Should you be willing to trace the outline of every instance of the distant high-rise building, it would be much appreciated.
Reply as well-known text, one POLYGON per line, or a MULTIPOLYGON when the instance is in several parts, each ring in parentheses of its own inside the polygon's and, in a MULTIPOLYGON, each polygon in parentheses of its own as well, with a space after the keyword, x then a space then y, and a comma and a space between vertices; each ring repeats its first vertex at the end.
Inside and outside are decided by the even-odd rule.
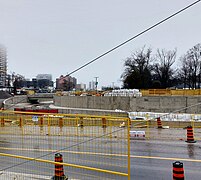
POLYGON ((88 90, 95 90, 96 88, 96 82, 95 81, 91 81, 90 83, 89 81, 89 86, 88 90))
POLYGON ((0 87, 5 87, 6 85, 7 67, 7 53, 6 48, 2 45, 0 45, 0 87))

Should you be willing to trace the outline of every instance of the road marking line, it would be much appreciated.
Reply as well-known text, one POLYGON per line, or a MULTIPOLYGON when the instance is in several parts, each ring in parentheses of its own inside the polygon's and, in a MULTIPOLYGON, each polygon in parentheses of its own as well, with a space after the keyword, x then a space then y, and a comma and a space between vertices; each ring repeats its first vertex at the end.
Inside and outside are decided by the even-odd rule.
POLYGON ((36 158, 24 156, 15 155, 15 154, 0 153, 0 156, 16 158, 20 159, 24 159, 28 161, 34 161, 46 163, 55 164, 66 166, 82 169, 94 171, 106 173, 117 175, 124 176, 128 176, 128 174, 126 173, 121 172, 117 172, 112 170, 103 169, 92 167, 81 165, 72 164, 68 163, 60 162, 56 162, 49 160, 36 158))
POLYGON ((147 156, 138 156, 132 155, 129 157, 134 158, 149 159, 153 159, 164 160, 168 160, 173 161, 171 160, 176 161, 180 161, 195 162, 200 162, 201 164, 201 160, 191 159, 178 158, 170 157, 171 158, 161 157, 147 156))
MULTIPOLYGON (((123 157, 127 157, 127 155, 125 154, 115 154, 103 153, 87 152, 78 152, 74 151, 60 150, 62 151, 57 150, 41 149, 34 149, 18 148, 8 148, 0 147, 0 149, 7 150, 11 150, 28 151, 32 151, 49 152, 63 152, 77 154, 83 154, 88 155, 86 154, 94 155, 111 156, 123 157)), ((165 157, 149 156, 142 156, 130 155, 131 158, 135 158, 148 159, 167 160, 172 161, 180 161, 195 162, 199 162, 200 164, 201 160, 192 159, 188 159, 172 157, 169 158, 165 157)))

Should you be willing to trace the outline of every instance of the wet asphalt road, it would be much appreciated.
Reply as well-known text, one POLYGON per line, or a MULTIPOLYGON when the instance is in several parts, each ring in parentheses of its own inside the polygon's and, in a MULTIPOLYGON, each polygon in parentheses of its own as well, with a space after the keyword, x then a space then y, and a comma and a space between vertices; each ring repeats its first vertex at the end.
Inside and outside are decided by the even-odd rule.
MULTIPOLYGON (((196 144, 187 143, 184 141, 164 141, 154 140, 156 141, 148 140, 131 140, 131 179, 135 179, 140 180, 140 179, 147 180, 167 180, 172 179, 172 163, 176 161, 176 158, 183 159, 201 159, 201 151, 200 142, 194 143, 196 144), (157 157, 168 158, 173 158, 168 160, 164 159, 157 159, 157 157), (151 159, 148 157, 156 157, 156 158, 151 159)), ((29 151, 24 150, 22 154, 21 151, 11 149, 14 147, 20 147, 27 148, 27 146, 30 142, 29 138, 18 141, 21 138, 14 139, 16 138, 10 139, 5 136, 1 142, 1 147, 9 147, 9 150, 3 150, 2 148, 0 152, 6 153, 17 154, 27 156, 42 156, 45 152, 38 152, 37 149, 39 144, 35 143, 33 146, 36 150, 34 154, 29 151), (18 144, 22 142, 24 144, 18 144)), ((0 164, 0 168, 10 167, 8 170, 20 172, 23 169, 35 169, 36 174, 47 171, 48 166, 49 168, 47 175, 50 175, 52 174, 50 167, 52 168, 52 165, 41 167, 36 167, 31 166, 36 162, 23 164, 18 168, 12 167, 13 163, 10 158, 4 157, 0 157, 1 161, 2 162, 6 162, 6 165, 3 163, 0 164)), ((201 171, 201 162, 188 162, 180 160, 184 163, 185 179, 195 180, 200 179, 201 171)), ((51 145, 51 139, 49 143, 44 143, 43 148, 46 149, 52 149, 56 148, 56 144, 52 143, 51 145)), ((17 159, 16 163, 24 162, 24 160, 17 159)), ((93 164, 88 163, 89 166, 93 166, 93 164)), ((31 138, 32 143, 35 141, 31 138)), ((81 179, 85 179, 83 176, 81 179)), ((53 159, 49 157, 51 160, 53 159)), ((41 142, 40 147, 41 149, 41 142)))
MULTIPOLYGON (((195 143, 188 143, 183 140, 174 140, 131 140, 131 180, 167 180, 172 179, 172 163, 179 159, 184 164, 185 178, 187 180, 197 180, 201 179, 201 162, 196 162, 186 161, 191 159, 196 160, 201 160, 201 144, 200 140, 195 143), (160 157, 161 159, 156 158, 160 157)), ((0 135, 0 153, 16 154, 31 157, 38 157, 46 155, 44 159, 54 160, 54 153, 50 150, 57 149, 62 149, 67 145, 62 142, 65 140, 69 146, 76 142, 76 138, 67 139, 55 137, 47 137, 34 136, 23 138, 20 136, 10 137, 6 135, 0 135), (46 149, 45 152, 39 150, 41 149, 46 149)), ((38 162, 26 162, 25 160, 17 159, 13 159, 9 157, 4 157, 0 156, 0 169, 9 171, 18 172, 30 173, 37 174, 46 175, 50 176, 54 174, 54 166, 50 164, 46 164, 38 162), (12 166, 19 164, 17 166, 12 166)), ((66 159, 69 158, 69 163, 71 163, 77 158, 86 158, 87 162, 85 162, 86 165, 94 167, 94 159, 99 158, 98 156, 90 157, 90 161, 86 155, 69 155, 69 152, 61 152, 66 159)), ((94 151, 91 148, 91 150, 76 146, 70 149, 72 151, 94 151)), ((116 153, 120 150, 117 145, 113 146, 109 144, 104 145, 108 148, 115 147, 112 151, 116 153)), ((108 163, 109 165, 112 159, 104 159, 106 165, 102 168, 106 168, 108 163)), ((122 157, 122 160, 119 156, 118 163, 124 162, 122 157)), ((122 177, 117 177, 114 179, 127 179, 122 177)), ((96 177, 91 176, 91 179, 97 179, 98 173, 96 177)), ((120 166, 116 166, 116 170, 120 170, 120 166)), ((69 172, 71 171, 69 168, 64 170, 69 172)), ((80 175, 79 179, 86 179, 80 175)), ((107 178, 113 178, 112 176, 107 178)))
POLYGON ((179 157, 179 161, 183 163, 184 167, 184 174, 186 180, 197 180, 201 179, 201 163, 197 162, 188 162, 181 159, 196 159, 201 160, 201 151, 200 142, 194 143, 196 144, 187 143, 184 141, 156 141, 148 141, 144 142, 144 141, 131 142, 131 179, 144 180, 167 180, 172 179, 172 175, 173 175, 172 171, 173 167, 172 163, 176 161, 179 157), (150 160, 149 157, 153 157, 170 158, 168 159, 159 159, 155 158, 150 160), (132 156, 148 156, 148 158, 136 158, 132 156))

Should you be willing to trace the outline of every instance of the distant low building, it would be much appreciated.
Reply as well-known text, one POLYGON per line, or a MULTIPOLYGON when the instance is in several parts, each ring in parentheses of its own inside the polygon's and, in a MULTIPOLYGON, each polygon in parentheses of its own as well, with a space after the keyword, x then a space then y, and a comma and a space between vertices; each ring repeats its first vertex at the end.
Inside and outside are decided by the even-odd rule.
POLYGON ((86 84, 80 83, 82 84, 77 84, 76 86, 76 90, 81 91, 86 91, 86 84))
POLYGON ((52 75, 50 74, 38 74, 36 77, 37 80, 45 79, 51 81, 52 81, 52 75))
POLYGON ((66 91, 71 91, 76 88, 77 80, 75 77, 67 76, 65 76, 61 75, 60 77, 56 79, 56 89, 60 89, 66 91))
POLYGON ((26 88, 35 90, 37 92, 50 92, 54 89, 53 86, 54 85, 53 80, 52 82, 49 78, 47 79, 42 79, 32 78, 32 80, 27 79, 20 81, 20 87, 18 88, 23 88, 27 89, 26 88))

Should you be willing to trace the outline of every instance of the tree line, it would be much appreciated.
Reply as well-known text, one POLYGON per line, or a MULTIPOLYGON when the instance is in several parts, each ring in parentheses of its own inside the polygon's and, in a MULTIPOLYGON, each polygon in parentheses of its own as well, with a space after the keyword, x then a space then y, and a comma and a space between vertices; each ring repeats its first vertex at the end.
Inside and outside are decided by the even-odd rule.
POLYGON ((151 48, 146 48, 145 46, 138 50, 132 53, 130 57, 127 57, 124 61, 124 71, 121 76, 123 84, 123 88, 135 89, 166 88, 186 88, 193 89, 200 88, 201 82, 201 44, 197 44, 189 49, 185 54, 178 58, 176 57, 177 53, 177 49, 170 50, 162 49, 158 49, 154 55, 151 48))

